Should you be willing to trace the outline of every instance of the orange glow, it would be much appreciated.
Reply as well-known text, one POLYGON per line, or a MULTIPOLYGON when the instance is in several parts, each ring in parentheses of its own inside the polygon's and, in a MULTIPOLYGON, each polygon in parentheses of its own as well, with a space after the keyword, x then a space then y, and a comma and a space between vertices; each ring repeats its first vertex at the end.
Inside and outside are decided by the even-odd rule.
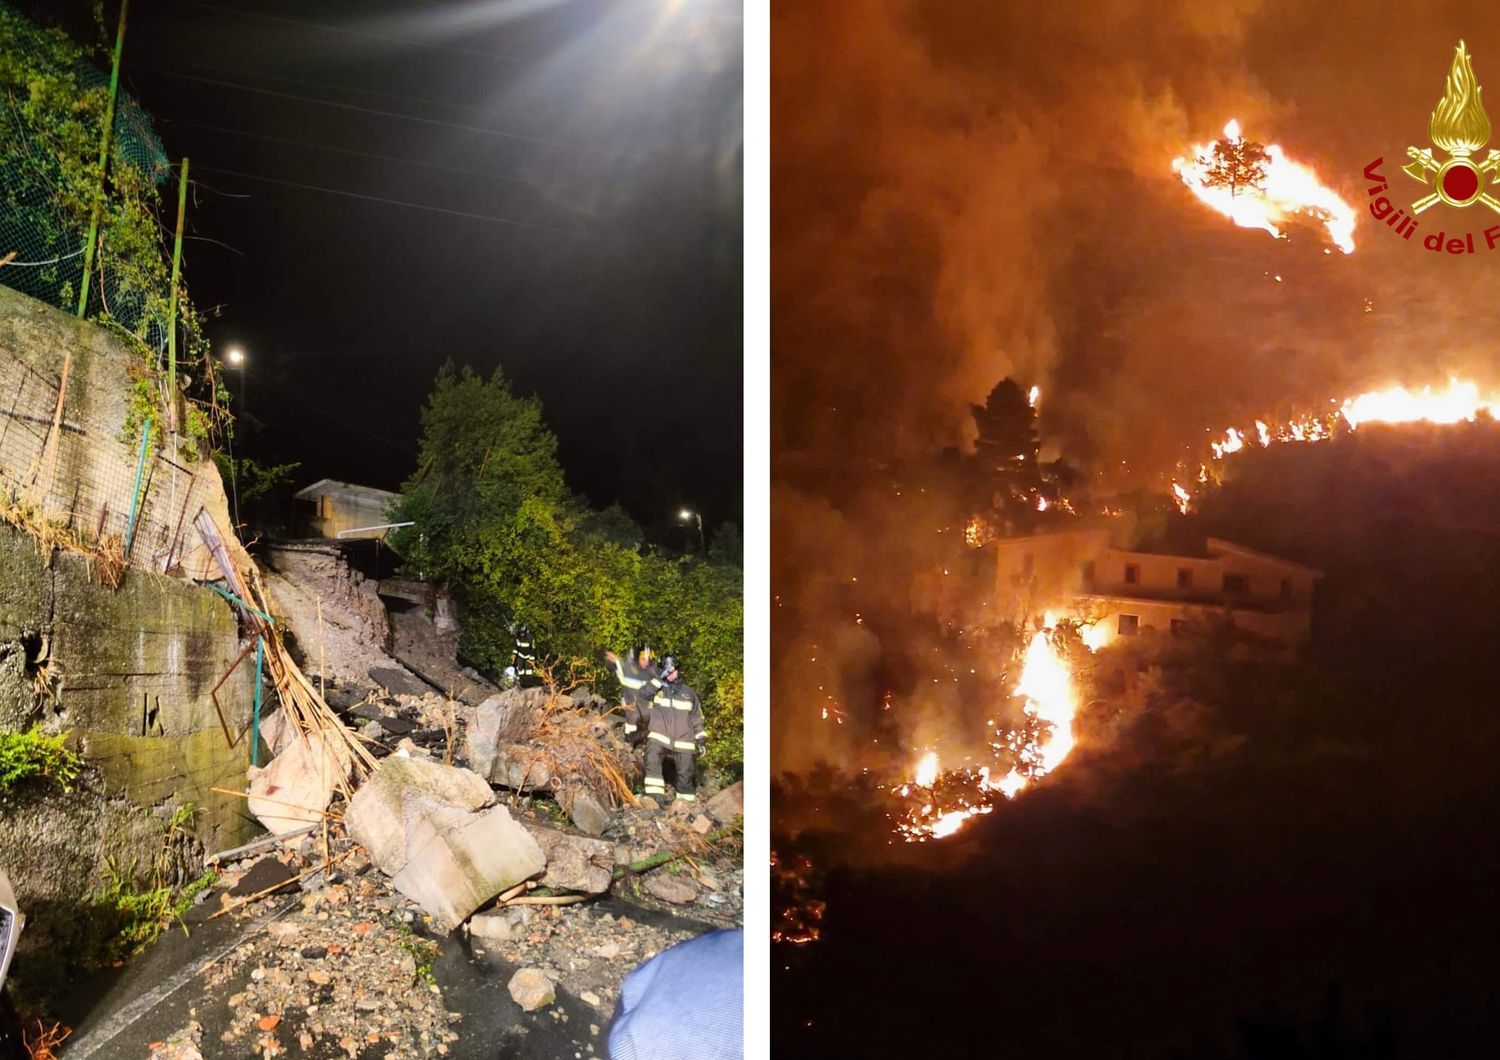
MULTIPOLYGON (((1174 160, 1172 167, 1196 198, 1240 227, 1260 229, 1277 238, 1285 238, 1281 226, 1300 216, 1323 225, 1331 242, 1346 254, 1354 252, 1355 210, 1335 192, 1323 184, 1312 169, 1289 159, 1278 145, 1267 145, 1264 188, 1241 187, 1236 194, 1227 187, 1210 186, 1206 182, 1214 144, 1194 145, 1189 156, 1174 160)), ((1232 119, 1224 128, 1224 139, 1237 143, 1242 141, 1239 123, 1232 119)))

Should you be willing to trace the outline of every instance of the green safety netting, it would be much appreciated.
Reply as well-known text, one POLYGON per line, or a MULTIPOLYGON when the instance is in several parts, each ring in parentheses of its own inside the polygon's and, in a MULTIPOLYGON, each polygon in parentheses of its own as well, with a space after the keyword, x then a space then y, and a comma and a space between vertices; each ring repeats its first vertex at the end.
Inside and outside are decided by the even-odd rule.
MULTIPOLYGON (((55 30, 43 28, 0 1, 0 258, 14 250, 16 259, 0 269, 0 283, 71 312, 76 309, 88 215, 88 190, 66 180, 61 158, 84 159, 91 168, 97 159, 99 130, 109 77, 89 62, 84 50, 55 30), (47 121, 28 114, 28 101, 42 98, 56 101, 43 107, 47 121), (97 106, 79 105, 90 98, 97 106)), ((146 111, 122 89, 116 104, 111 167, 129 166, 154 187, 170 176, 170 161, 146 111)), ((112 316, 132 331, 141 326, 145 300, 139 292, 112 275, 107 230, 98 266, 103 277, 104 299, 112 316)), ((156 326, 148 326, 148 341, 159 339, 156 326)))

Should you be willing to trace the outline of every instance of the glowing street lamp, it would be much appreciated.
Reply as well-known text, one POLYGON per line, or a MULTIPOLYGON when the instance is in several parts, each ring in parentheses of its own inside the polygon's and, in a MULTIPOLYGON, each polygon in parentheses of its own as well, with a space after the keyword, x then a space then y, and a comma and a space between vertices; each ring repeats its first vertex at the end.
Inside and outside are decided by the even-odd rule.
POLYGON ((226 360, 229 365, 238 369, 242 369, 245 359, 245 355, 243 349, 238 346, 230 346, 226 352, 226 360))
POLYGON ((679 520, 683 522, 695 521, 700 539, 700 549, 706 556, 706 545, 701 514, 689 510, 684 508, 679 513, 679 520))

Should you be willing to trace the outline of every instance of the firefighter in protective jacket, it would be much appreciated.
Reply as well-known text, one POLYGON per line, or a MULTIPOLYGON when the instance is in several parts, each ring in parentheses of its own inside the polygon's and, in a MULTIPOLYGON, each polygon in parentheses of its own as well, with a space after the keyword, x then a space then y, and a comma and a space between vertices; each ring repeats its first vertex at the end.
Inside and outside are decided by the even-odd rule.
POLYGON ((605 657, 613 666, 622 688, 620 704, 625 722, 624 730, 627 739, 634 745, 646 738, 646 730, 652 700, 661 683, 659 679, 660 671, 653 661, 650 648, 646 647, 638 654, 632 651, 623 660, 612 651, 605 652, 605 657))
POLYGON ((662 662, 660 685, 651 701, 648 723, 648 737, 645 756, 644 792, 649 795, 664 796, 666 791, 663 770, 664 758, 669 755, 674 759, 676 772, 675 787, 678 798, 686 802, 696 801, 694 756, 703 752, 706 740, 700 700, 696 692, 682 681, 675 658, 668 656, 662 662))

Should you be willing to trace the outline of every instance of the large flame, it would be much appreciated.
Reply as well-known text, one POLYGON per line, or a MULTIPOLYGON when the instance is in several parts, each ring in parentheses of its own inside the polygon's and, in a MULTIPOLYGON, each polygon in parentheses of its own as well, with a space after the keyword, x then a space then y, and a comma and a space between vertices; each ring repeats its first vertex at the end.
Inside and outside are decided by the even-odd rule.
MULTIPOLYGON (((955 834, 970 818, 991 813, 997 795, 1009 800, 1062 763, 1077 743, 1073 728, 1078 701, 1067 656, 1056 638, 1060 623, 1050 613, 1029 640, 1015 694, 1024 699, 1023 711, 1033 722, 1024 730, 1008 733, 995 749, 1009 748, 1020 763, 995 780, 989 767, 942 770, 937 751, 927 751, 917 762, 912 779, 889 789, 907 804, 896 823, 896 832, 909 842, 924 842, 955 834)), ((1110 640, 1102 625, 1077 620, 1073 622, 1090 652, 1101 648, 1110 640)))
MULTIPOLYGON (((1312 169, 1289 159, 1278 145, 1267 145, 1264 187, 1246 187, 1233 191, 1228 188, 1207 184, 1214 144, 1194 145, 1191 156, 1174 160, 1173 169, 1198 199, 1240 227, 1260 229, 1278 238, 1283 238, 1281 225, 1298 216, 1309 218, 1323 225, 1331 242, 1346 254, 1354 252, 1355 210, 1334 191, 1323 184, 1312 169)), ((1224 127, 1224 138, 1235 145, 1243 142, 1239 122, 1232 120, 1224 127)))
MULTIPOLYGON (((1500 390, 1486 391, 1473 381, 1450 378, 1445 387, 1425 386, 1419 389, 1396 385, 1328 403, 1329 412, 1300 414, 1272 425, 1261 419, 1254 420, 1253 432, 1230 427, 1219 435, 1224 441, 1211 441, 1212 460, 1198 465, 1197 480, 1204 484, 1219 478, 1209 467, 1254 444, 1265 449, 1276 443, 1324 441, 1343 431, 1353 431, 1364 425, 1422 423, 1445 425, 1474 421, 1483 414, 1500 420, 1500 390)), ((1195 496, 1176 479, 1171 484, 1174 503, 1185 514, 1189 511, 1195 496)))

